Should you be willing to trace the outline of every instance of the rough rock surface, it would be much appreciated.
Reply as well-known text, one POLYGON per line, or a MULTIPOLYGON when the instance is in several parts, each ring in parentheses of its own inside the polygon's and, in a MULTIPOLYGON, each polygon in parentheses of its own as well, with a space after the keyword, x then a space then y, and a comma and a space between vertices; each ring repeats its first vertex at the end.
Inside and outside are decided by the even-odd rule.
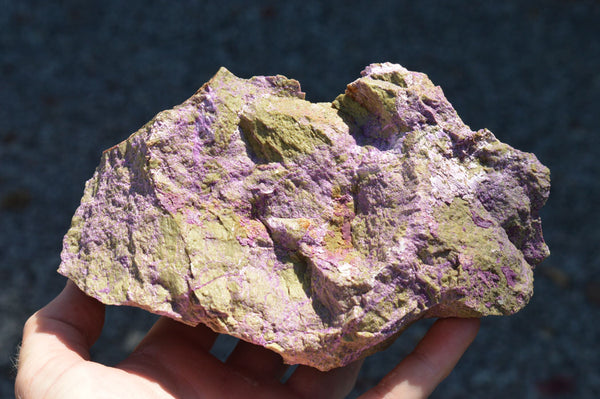
POLYGON ((239 79, 223 68, 185 103, 161 113, 122 143, 105 151, 99 167, 88 183, 65 240, 59 272, 73 280, 88 294, 105 303, 137 306, 193 325, 202 322, 219 332, 230 334, 280 353, 286 362, 304 364, 326 370, 346 364, 382 348, 409 324, 423 317, 505 315, 519 311, 532 296, 532 267, 548 255, 538 214, 549 194, 549 171, 533 156, 499 142, 489 130, 472 131, 463 123, 443 94, 425 75, 388 63, 371 65, 332 104, 306 102, 297 81, 280 76, 239 79))

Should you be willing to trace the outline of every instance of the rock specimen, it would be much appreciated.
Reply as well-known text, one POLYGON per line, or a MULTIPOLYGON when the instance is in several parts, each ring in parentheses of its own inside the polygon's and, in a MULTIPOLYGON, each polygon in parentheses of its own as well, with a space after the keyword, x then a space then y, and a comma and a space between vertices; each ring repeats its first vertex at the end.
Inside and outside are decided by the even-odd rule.
POLYGON ((549 193, 549 171, 533 156, 499 142, 489 130, 470 131, 441 92, 426 76, 389 63, 371 65, 332 103, 313 103, 306 101, 297 81, 278 76, 239 79, 223 68, 186 102, 160 114, 125 141, 103 152, 101 163, 89 182, 66 237, 59 271, 90 295, 105 303, 137 306, 194 325, 201 322, 219 331, 279 352, 286 362, 304 364, 326 370, 346 364, 381 349, 409 324, 423 317, 505 315, 519 311, 532 296, 532 267, 548 255, 538 214, 549 193))

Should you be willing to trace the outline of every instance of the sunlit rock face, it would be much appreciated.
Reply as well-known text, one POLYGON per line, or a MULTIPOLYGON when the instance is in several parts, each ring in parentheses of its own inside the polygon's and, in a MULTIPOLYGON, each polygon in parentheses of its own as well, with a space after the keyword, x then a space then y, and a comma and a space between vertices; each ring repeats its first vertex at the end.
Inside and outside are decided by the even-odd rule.
POLYGON ((442 92, 427 76, 389 63, 371 65, 331 103, 307 102, 298 82, 281 76, 238 78, 223 68, 185 103, 162 112, 125 141, 105 151, 93 177, 86 184, 84 195, 65 239, 59 272, 74 281, 82 290, 106 304, 133 305, 193 325, 204 323, 216 331, 229 334, 278 352, 286 362, 309 365, 324 370, 342 366, 381 349, 411 323, 425 317, 508 315, 520 310, 532 296, 532 267, 548 255, 538 214, 549 194, 549 171, 534 156, 501 143, 488 129, 473 131, 463 123, 442 92))

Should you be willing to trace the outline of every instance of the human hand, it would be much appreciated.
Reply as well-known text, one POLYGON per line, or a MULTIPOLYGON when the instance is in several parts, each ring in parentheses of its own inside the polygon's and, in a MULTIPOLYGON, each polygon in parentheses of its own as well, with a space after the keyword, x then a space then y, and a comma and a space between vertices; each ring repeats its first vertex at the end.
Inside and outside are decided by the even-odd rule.
MULTIPOLYGON (((218 335, 205 326, 190 327, 167 318, 160 318, 131 355, 115 367, 108 367, 90 360, 89 349, 99 336, 103 326, 105 306, 83 293, 70 281, 59 296, 31 317, 25 324, 14 393, 18 399, 121 398, 246 398, 259 399, 344 398, 352 389, 362 362, 357 362, 325 373, 306 366, 300 366, 284 384, 279 381, 286 369, 280 356, 264 348, 240 341, 224 364, 208 353, 218 335)), ((361 399, 426 398, 449 373, 476 335, 479 325, 477 319, 440 319, 432 327, 413 352, 409 355, 373 389, 363 395, 361 399)))

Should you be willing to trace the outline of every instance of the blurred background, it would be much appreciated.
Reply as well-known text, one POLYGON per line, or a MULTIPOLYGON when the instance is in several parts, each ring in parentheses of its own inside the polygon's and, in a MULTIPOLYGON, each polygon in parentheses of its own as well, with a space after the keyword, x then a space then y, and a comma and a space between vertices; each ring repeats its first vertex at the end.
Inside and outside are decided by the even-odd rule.
MULTIPOLYGON (((479 336, 450 377, 435 391, 432 398, 600 398, 600 142, 597 119, 600 114, 600 2, 591 0, 417 1, 209 1, 20 1, 0 0, 0 269, 0 396, 12 397, 14 378, 13 363, 24 320, 58 293, 66 281, 56 273, 63 236, 103 150, 126 138, 160 111, 183 102, 223 65, 238 76, 282 74, 300 81, 309 101, 332 101, 369 63, 390 61, 427 74, 441 88, 471 129, 490 128, 500 140, 522 150, 535 153, 552 171, 552 193, 542 215, 544 234, 553 254, 536 269, 535 294, 529 305, 516 316, 484 319, 479 336)), ((100 362, 117 363, 137 343, 156 317, 132 308, 109 308, 105 330, 93 353, 100 362)), ((408 330, 391 348, 368 359, 351 398, 377 383, 420 339, 431 322, 420 322, 408 330)))

